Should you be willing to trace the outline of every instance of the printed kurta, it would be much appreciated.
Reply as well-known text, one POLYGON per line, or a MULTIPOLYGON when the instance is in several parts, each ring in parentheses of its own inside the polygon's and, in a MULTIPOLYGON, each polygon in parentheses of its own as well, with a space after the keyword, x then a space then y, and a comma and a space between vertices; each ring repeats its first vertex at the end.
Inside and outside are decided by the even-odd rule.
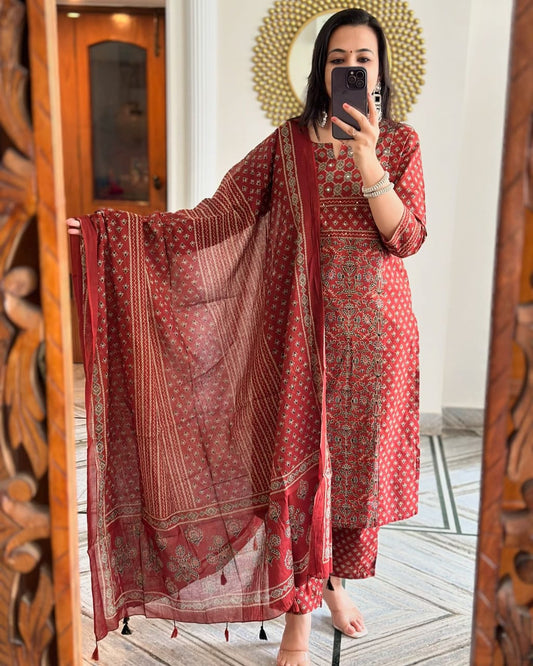
POLYGON ((368 202, 361 194, 361 179, 354 167, 351 149, 343 145, 337 159, 331 144, 314 144, 320 206, 321 270, 325 315, 328 439, 332 468, 333 571, 341 577, 358 578, 373 574, 377 547, 377 526, 403 518, 416 511, 419 468, 418 379, 418 329, 412 309, 408 279, 400 255, 416 251, 424 240, 425 231, 418 220, 425 219, 422 174, 416 135, 409 127, 384 122, 376 152, 398 193, 408 206, 394 239, 388 242, 383 239, 374 223, 368 202), (410 238, 407 246, 401 238, 410 238))
MULTIPOLYGON (((331 571, 330 459, 327 436, 324 304, 320 270, 321 244, 317 174, 308 133, 292 122, 283 125, 227 174, 216 194, 192 210, 141 216, 110 210, 82 217, 82 248, 72 239, 75 284, 83 337, 88 423, 88 507, 89 541, 96 637, 101 638, 126 615, 142 614, 188 622, 250 621, 272 618, 288 610, 311 610, 320 594, 321 582, 331 571)), ((423 218, 405 195, 408 210, 394 239, 383 247, 383 256, 417 247, 423 234, 423 218)), ((401 493, 384 488, 378 499, 382 521, 410 516, 412 506, 403 508, 401 493)), ((390 148, 409 165, 417 149, 408 143, 390 148)), ((414 455, 409 462, 415 475, 417 465, 414 455)))

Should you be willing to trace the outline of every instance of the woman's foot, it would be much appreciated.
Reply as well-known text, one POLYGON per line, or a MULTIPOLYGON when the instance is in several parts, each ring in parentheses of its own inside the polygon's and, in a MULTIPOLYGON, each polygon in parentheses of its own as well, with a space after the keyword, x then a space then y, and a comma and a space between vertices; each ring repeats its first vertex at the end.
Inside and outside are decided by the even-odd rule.
POLYGON ((309 640, 311 629, 311 614, 300 614, 286 613, 285 618, 285 627, 277 659, 277 666, 310 666, 310 659, 308 650, 309 640))
POLYGON ((360 638, 367 635, 368 631, 365 626, 362 614, 352 601, 342 584, 340 578, 331 575, 330 580, 333 586, 333 590, 327 589, 327 581, 324 582, 323 597, 331 613, 332 621, 333 626, 347 636, 354 638, 360 638))

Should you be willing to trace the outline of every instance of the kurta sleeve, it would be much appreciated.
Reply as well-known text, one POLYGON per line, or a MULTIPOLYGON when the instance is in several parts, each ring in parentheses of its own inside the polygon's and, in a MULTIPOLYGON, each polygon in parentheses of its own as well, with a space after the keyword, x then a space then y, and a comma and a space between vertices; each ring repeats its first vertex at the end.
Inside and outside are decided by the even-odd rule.
POLYGON ((382 234, 382 241, 390 253, 400 257, 406 257, 418 252, 427 235, 425 223, 426 214, 425 205, 425 192, 419 139, 415 130, 402 124, 402 131, 398 133, 403 137, 407 134, 401 149, 397 168, 391 175, 391 179, 395 186, 395 190, 404 205, 404 211, 398 227, 391 238, 387 240, 382 234))

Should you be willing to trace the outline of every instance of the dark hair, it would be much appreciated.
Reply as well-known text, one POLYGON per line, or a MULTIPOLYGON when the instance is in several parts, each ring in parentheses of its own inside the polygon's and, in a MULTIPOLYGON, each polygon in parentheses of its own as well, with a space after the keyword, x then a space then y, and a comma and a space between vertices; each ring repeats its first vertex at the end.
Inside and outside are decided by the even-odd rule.
POLYGON ((391 85, 389 70, 386 39, 383 30, 377 20, 365 10, 355 8, 339 11, 329 18, 320 31, 316 39, 313 52, 311 72, 308 78, 307 94, 304 109, 299 119, 300 126, 308 126, 310 122, 316 127, 325 112, 329 111, 330 101, 325 84, 325 70, 327 59, 329 41, 335 30, 342 26, 349 25, 364 25, 370 27, 376 34, 378 45, 379 69, 379 79, 381 83, 381 100, 382 118, 390 119, 390 107, 391 85))

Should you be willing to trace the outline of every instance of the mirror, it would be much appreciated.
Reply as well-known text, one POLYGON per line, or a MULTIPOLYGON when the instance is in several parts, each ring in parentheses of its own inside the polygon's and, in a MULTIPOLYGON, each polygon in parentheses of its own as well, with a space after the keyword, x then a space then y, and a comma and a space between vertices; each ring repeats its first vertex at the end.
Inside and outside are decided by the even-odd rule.
POLYGON ((328 12, 312 18, 305 23, 292 41, 289 52, 287 69, 289 82, 295 95, 303 106, 305 100, 307 84, 314 43, 319 32, 324 24, 334 12, 328 12))
MULTIPOLYGON (((65 440, 65 436, 60 427, 55 428, 50 426, 50 420, 48 424, 51 433, 56 433, 55 438, 56 448, 50 450, 49 454, 51 465, 50 470, 56 469, 57 473, 51 480, 53 486, 57 497, 60 497, 57 490, 64 487, 61 484, 61 479, 64 475, 64 463, 71 466, 72 460, 60 460, 61 450, 61 445, 65 440)), ((70 610, 71 608, 68 601, 64 596, 60 599, 60 593, 57 592, 53 595, 56 602, 55 614, 56 618, 56 624, 59 630, 59 634, 63 640, 68 631, 69 626, 71 622, 77 622, 79 614, 78 609, 75 603, 75 613, 71 615, 70 610)), ((55 229, 54 224, 53 209, 45 216, 43 215, 44 222, 41 228, 46 232, 45 236, 46 244, 41 247, 42 257, 50 256, 49 257, 56 256, 55 252, 57 248, 57 240, 54 236, 55 229)), ((66 491, 65 495, 61 497, 62 501, 56 503, 55 510, 57 514, 53 516, 53 526, 56 532, 60 533, 60 542, 63 548, 68 538, 68 534, 72 527, 63 520, 65 514, 61 512, 69 500, 66 491)), ((54 348, 57 362, 57 373, 54 375, 53 380, 58 382, 56 385, 59 390, 55 395, 57 396, 61 390, 65 388, 65 381, 63 375, 64 368, 59 366, 63 360, 61 352, 61 346, 56 344, 54 348)), ((68 560, 66 550, 61 551, 63 552, 56 553, 57 559, 61 561, 61 565, 57 568, 63 578, 58 577, 58 582, 60 587, 68 582, 69 578, 68 573, 71 574, 70 579, 74 582, 77 578, 76 571, 71 571, 65 574, 64 563, 62 556, 65 555, 65 560, 68 560)), ((57 271, 57 265, 53 265, 48 270, 45 276, 50 276, 49 283, 50 293, 56 294, 58 290, 57 271)), ((57 321, 54 319, 54 326, 48 326, 48 334, 54 334, 59 330, 68 331, 68 326, 66 320, 66 315, 63 318, 57 317, 57 321), (60 320, 61 326, 55 324, 60 320)), ((46 29, 38 30, 32 32, 40 37, 49 33, 53 34, 49 39, 48 45, 52 48, 49 49, 48 53, 56 47, 54 31, 50 29, 51 23, 47 23, 46 29)), ((47 115, 47 123, 50 117, 47 114, 48 106, 44 103, 40 109, 38 104, 37 107, 39 113, 35 114, 34 122, 40 122, 42 128, 44 115, 47 115)), ((41 600, 39 611, 35 613, 33 618, 29 618, 34 622, 40 622, 41 618, 46 619, 47 610, 44 606, 41 600)), ((53 176, 49 175, 48 163, 40 167, 40 172, 46 171, 47 175, 46 185, 49 185, 49 191, 54 192, 53 181, 53 176)), ((176 656, 176 649, 174 644, 169 647, 167 642, 163 641, 163 646, 166 646, 169 660, 175 660, 176 656)), ((32 70, 32 76, 36 78, 38 84, 41 84, 47 77, 36 75, 34 72, 42 73, 38 66, 32 70)), ((33 13, 32 25, 34 21, 39 28, 43 26, 39 23, 41 16, 45 14, 44 10, 40 14, 38 11, 33 13)), ((150 635, 144 636, 137 634, 137 638, 133 638, 133 642, 137 641, 142 642, 145 638, 149 641, 150 635)), ((497 494, 499 489, 493 487, 487 489, 487 496, 497 494)), ((41 10, 45 3, 41 1, 37 0, 34 6, 41 10)), ((504 19, 499 26, 505 32, 508 25, 504 19)), ((477 120, 479 120, 479 115, 478 111, 475 107, 471 109, 471 113, 475 115, 477 120)), ((500 17, 496 16, 494 19, 490 16, 491 12, 487 12, 487 21, 493 20, 498 21, 500 17)), ((64 257, 60 254, 58 263, 59 267, 65 264, 64 257)), ((75 661, 80 658, 80 654, 73 654, 71 661, 75 661)), ((524 38, 527 33, 523 30, 518 36, 520 44, 520 38, 524 38)), ((412 636, 403 635, 403 640, 411 642, 412 636)), ((476 204, 479 206, 486 197, 482 196, 481 199, 477 198, 476 204)), ((448 632, 442 639, 448 643, 450 635, 448 632)), ((505 5, 505 10, 510 12, 511 4, 510 2, 505 5)), ((493 535, 489 528, 487 531, 488 538, 492 539, 493 535)), ((62 655, 65 659, 65 661, 69 661, 66 656, 66 649, 62 651, 62 655)), ((48 138, 47 136, 44 141, 41 136, 37 138, 46 146, 45 142, 48 138)), ((42 646, 32 644, 35 652, 42 646)), ((35 631, 30 638, 34 636, 42 637, 42 635, 35 631)), ((26 648, 20 643, 18 646, 21 651, 26 648)), ((477 273, 478 275, 481 268, 481 262, 479 262, 477 273)), ((45 100, 48 97, 46 91, 42 93, 45 100)), ((521 96, 517 95, 514 97, 516 109, 516 100, 521 96)), ((162 662, 162 659, 154 658, 153 661, 162 662)), ((56 416, 59 410, 56 410, 56 414, 51 413, 50 417, 56 416)), ((459 256, 461 252, 455 251, 455 257, 459 256)), ((449 575, 453 576, 456 572, 451 570, 449 575)), ((437 188, 437 182, 435 179, 433 187, 437 188)), ((461 239, 461 245, 465 244, 463 236, 461 239)), ((483 10, 486 11, 486 3, 483 3, 483 10)), ((46 3, 47 10, 50 9, 49 4, 51 3, 46 3)), ((483 213, 478 211, 477 214, 483 217, 483 213)), ((492 659, 494 655, 488 655, 488 659, 492 659)), ((421 640, 427 637, 427 633, 425 633, 421 640)), ((28 534, 24 533, 24 538, 28 538, 28 534)), ((466 182, 470 189, 471 182, 466 182)), ((517 228, 520 221, 517 217, 517 228)), ((518 25, 518 20, 515 20, 515 25, 518 25)), ((46 48, 41 51, 46 54, 46 48)), ((67 281, 61 281, 63 286, 67 281)), ((526 12, 522 11, 522 18, 526 12)), ((84 656, 88 651, 84 649, 84 656)), ((52 367, 52 363, 49 369, 56 369, 52 367)), ((456 24, 459 28, 460 21, 456 24)), ((58 306, 57 312, 61 313, 58 306)), ((525 7, 524 3, 522 3, 521 7, 525 7)), ((502 264, 505 270, 507 266, 502 264)), ((214 636, 215 640, 220 637, 214 636)), ((50 592, 49 597, 53 598, 50 592)), ((494 3, 491 8, 495 8, 494 3)), ((38 146, 43 147, 38 142, 38 146)), ((517 264, 515 262, 511 268, 517 264)), ((458 663, 455 659, 453 663, 458 663)), ((502 274, 506 272, 503 269, 502 274)), ((463 7, 462 1, 460 6, 463 7)), ((454 4, 451 2, 450 7, 454 4)), ((29 140, 28 145, 32 142, 29 140)), ((425 4, 429 4, 424 0, 425 4)), ((48 318, 52 321, 52 317, 48 318)), ((228 0, 229 5, 231 0, 228 0)), ((1 139, 5 138, 2 135, 1 139)), ((472 197, 471 192, 469 197, 472 197)), ((62 207, 59 204, 59 209, 62 207)), ((507 275, 504 279, 507 280, 507 275)), ((40 627, 44 626, 41 623, 40 627)), ((520 635, 518 630, 517 635, 520 635)), ((499 443, 503 440, 499 440, 499 443)), ((64 311, 62 314, 65 315, 64 311)))
MULTIPOLYGON (((288 0, 277 0, 264 20, 257 35, 253 58, 254 83, 258 98, 268 118, 277 126, 289 117, 298 115, 301 111, 309 72, 314 41, 321 27, 331 15, 340 9, 353 7, 352 3, 324 0, 320 2, 309 0, 296 4, 288 0)), ((359 7, 377 15, 388 39, 391 76, 394 86, 392 101, 392 114, 398 120, 403 121, 415 103, 424 82, 425 51, 421 28, 418 20, 406 2, 399 3, 384 0, 379 13, 373 0, 360 0, 359 7)))
MULTIPOLYGON (((295 41, 291 40, 286 51, 283 39, 278 39, 278 43, 270 46, 270 57, 275 60, 281 54, 283 58, 283 63, 282 67, 277 73, 277 78, 271 82, 269 89, 273 90, 275 95, 277 90, 288 88, 288 94, 283 93, 279 98, 282 104, 280 108, 280 113, 287 115, 287 106, 292 98, 296 96, 295 90, 302 88, 301 84, 297 84, 298 76, 303 76, 305 87, 305 79, 307 76, 309 64, 300 67, 300 74, 298 74, 298 64, 293 65, 293 56, 296 56, 296 52, 301 47, 296 45, 295 41), (291 68, 292 73, 289 74, 289 79, 283 78, 283 82, 279 80, 281 72, 289 71, 285 68, 291 68), (294 71, 294 66, 297 68, 294 71)), ((449 503, 447 503, 445 512, 442 513, 443 518, 445 515, 449 524, 447 529, 444 520, 439 526, 442 534, 450 534, 446 531, 453 523, 455 518, 454 513, 454 506, 449 503)), ((402 531, 399 530, 392 536, 394 544, 401 543, 405 545, 407 541, 405 534, 402 531)), ((433 447, 431 452, 442 462, 441 453, 441 444, 437 438, 433 442, 433 447)), ((218 628, 214 628, 208 633, 212 644, 216 644, 220 637, 218 633, 218 628)), ((422 547, 427 540, 427 535, 422 528, 419 532, 418 543, 422 547)), ((465 588, 468 589, 468 585, 472 585, 472 580, 467 580, 468 576, 465 575, 459 582, 463 587, 463 593, 465 588)), ((329 626, 325 625, 327 621, 325 616, 319 618, 320 626, 324 629, 323 633, 330 632, 329 626)), ((412 614, 414 615, 420 612, 428 612, 428 604, 422 604, 423 608, 411 608, 412 614)), ((304 21, 304 29, 307 25, 311 31, 315 32, 316 28, 313 25, 314 18, 304 21)), ((365 608, 368 601, 368 606, 370 609, 373 602, 371 593, 366 593, 365 602, 365 608)), ((275 631, 269 631, 269 638, 275 640, 277 635, 275 631)), ((135 623, 136 625, 135 630, 138 636, 143 630, 139 630, 139 623, 136 619, 135 623)), ((386 596, 385 587, 380 590, 380 595, 383 600, 386 596)), ((464 643, 466 638, 466 634, 464 631, 458 638, 464 643)), ((250 628, 250 632, 247 635, 250 641, 253 640, 253 628, 250 628)), ((146 629, 146 635, 142 636, 142 642, 150 640, 146 629)), ((435 617, 426 616, 428 619, 428 623, 435 621, 435 617)), ((464 538, 472 540, 472 534, 467 534, 464 538)), ((425 562, 417 561, 417 566, 422 566, 425 562)), ((124 640, 120 636, 116 636, 117 642, 124 640)), ((432 183, 435 188, 436 179, 428 183, 432 183)), ((346 639, 342 644, 343 650, 346 645, 346 639)), ((318 16, 317 21, 321 20, 323 16, 318 16)), ((424 528, 423 520, 419 527, 424 528)), ((416 649, 416 644, 413 644, 411 648, 416 649)), ((346 660, 343 657, 341 663, 345 663, 346 660)), ((392 546, 388 552, 393 553, 392 546)), ((402 602, 397 597, 395 601, 402 602)), ((230 643, 230 644, 233 650, 236 648, 230 643)), ((328 640, 332 635, 328 633, 328 640)), ((405 573, 408 573, 406 565, 405 573)), ((379 646, 376 646, 376 650, 379 650, 379 646)), ((249 650, 245 646, 244 651, 249 650)), ((194 635, 194 629, 191 633, 194 635)), ((449 636, 447 640, 449 644, 449 636)), ((375 608, 378 606, 375 603, 375 608)), ((296 37, 299 39, 300 35, 296 37)), ((394 609, 394 605, 391 607, 394 609)), ((428 578, 430 577, 428 573, 428 578)))

